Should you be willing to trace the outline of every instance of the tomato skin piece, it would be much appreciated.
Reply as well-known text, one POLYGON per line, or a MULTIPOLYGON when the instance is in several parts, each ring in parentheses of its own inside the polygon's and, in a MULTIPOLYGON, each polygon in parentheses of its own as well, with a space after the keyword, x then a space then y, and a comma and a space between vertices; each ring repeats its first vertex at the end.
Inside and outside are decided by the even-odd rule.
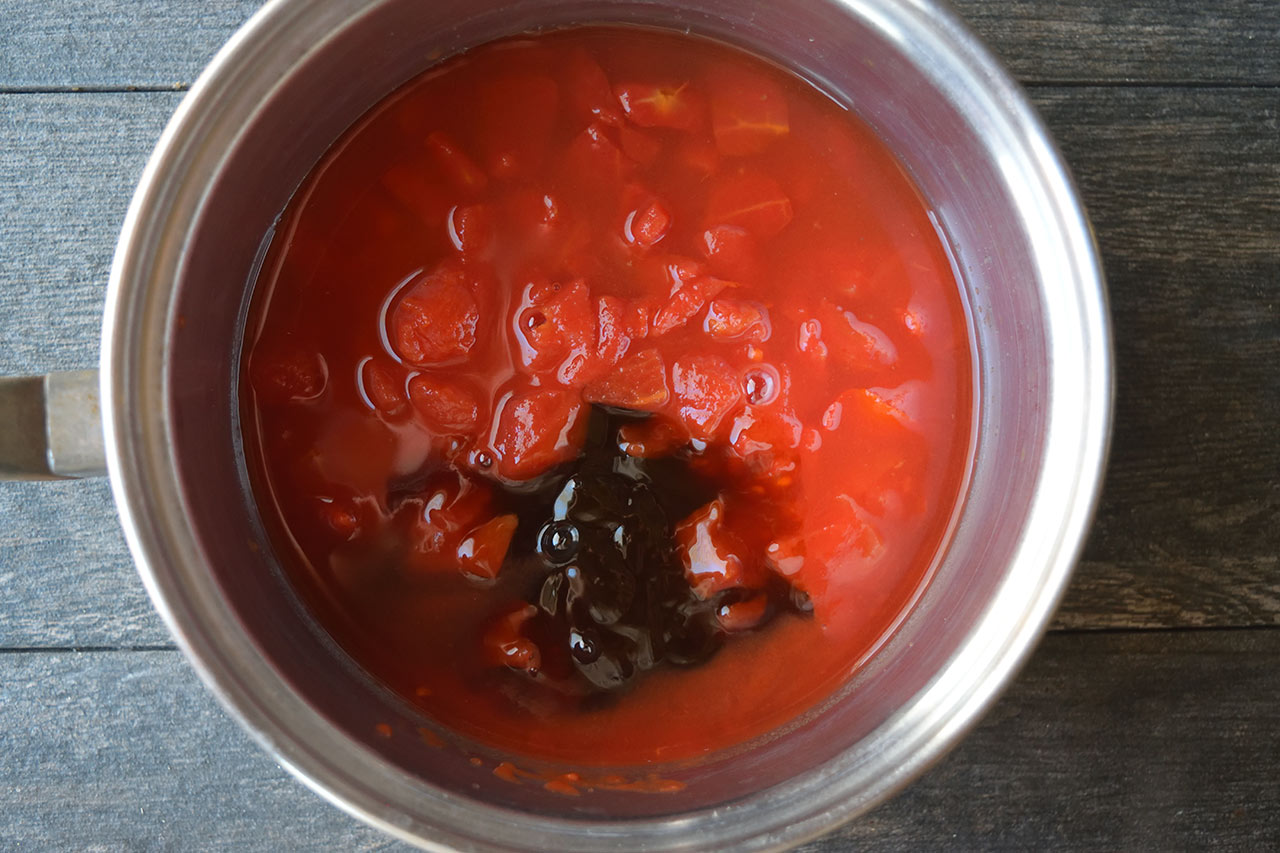
POLYGON ((497 578, 509 548, 511 540, 518 525, 518 518, 511 513, 491 518, 468 533, 458 545, 455 551, 462 573, 488 582, 497 578))
POLYGON ((584 406, 578 394, 559 389, 535 389, 512 395, 502 407, 498 417, 493 443, 497 458, 494 468, 497 475, 512 481, 524 481, 540 475, 556 465, 574 458, 578 454, 585 432, 584 406))
POLYGON ((667 385, 665 364, 661 354, 656 349, 650 348, 635 354, 620 363, 607 375, 585 386, 582 397, 588 402, 637 411, 659 411, 671 397, 667 385))
POLYGON ((739 226, 762 240, 778 235, 790 222, 794 215, 791 201, 774 179, 760 172, 742 171, 718 182, 709 193, 707 209, 708 226, 723 225, 739 226))
POLYGON ((480 317, 479 307, 462 269, 445 264, 409 287, 393 310, 390 321, 392 346, 404 361, 420 366, 435 366, 459 362, 466 358, 475 344, 480 317))
POLYGON ((471 432, 476 426, 480 416, 480 404, 476 394, 458 382, 427 374, 419 374, 411 379, 408 386, 409 397, 415 409, 435 428, 446 431, 471 432))
POLYGON ((688 355, 680 358, 672 365, 672 388, 676 413, 694 438, 708 441, 714 438, 726 418, 741 402, 741 380, 737 372, 722 357, 711 355, 688 355))
POLYGON ((693 131, 705 125, 707 110, 705 98, 688 81, 677 84, 660 84, 637 82, 626 82, 615 85, 613 91, 627 119, 641 127, 660 127, 688 131, 693 131))

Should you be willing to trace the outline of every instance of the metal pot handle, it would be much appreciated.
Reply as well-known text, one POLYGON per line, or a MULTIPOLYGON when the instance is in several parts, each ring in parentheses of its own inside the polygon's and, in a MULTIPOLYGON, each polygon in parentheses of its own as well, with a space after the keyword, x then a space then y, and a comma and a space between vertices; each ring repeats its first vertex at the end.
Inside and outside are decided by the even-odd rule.
POLYGON ((52 373, 41 376, 0 377, 0 480, 41 480, 102 476, 107 473, 97 370, 52 373))

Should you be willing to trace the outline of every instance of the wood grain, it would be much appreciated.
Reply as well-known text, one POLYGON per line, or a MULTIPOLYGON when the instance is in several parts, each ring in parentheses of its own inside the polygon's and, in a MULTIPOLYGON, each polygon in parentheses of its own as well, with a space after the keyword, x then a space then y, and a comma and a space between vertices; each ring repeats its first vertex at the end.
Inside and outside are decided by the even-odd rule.
MULTIPOLYGON (((1280 276, 1280 136, 1276 128, 1279 90, 1103 88, 1037 89, 1038 103, 1076 173, 1097 230, 1111 284, 1118 372, 1116 433, 1107 488, 1085 559, 1054 624, 1071 628, 1280 624, 1280 444, 1273 439, 1280 416, 1280 387, 1273 367, 1280 359, 1280 327, 1276 305, 1280 276)), ((0 95, 0 371, 10 373, 93 365, 101 302, 115 234, 135 178, 177 97, 168 93, 0 95)), ((143 645, 166 642, 135 581, 103 485, 67 484, 59 487, 0 484, 0 529, 0 574, 10 585, 0 604, 0 644, 15 646, 143 645)))
MULTIPOLYGON (((960 747, 907 791, 861 820, 803 849, 811 853, 853 850, 986 849, 1180 849, 1218 844, 1227 849, 1267 849, 1280 843, 1280 778, 1272 771, 1280 752, 1274 709, 1280 701, 1280 631, 1204 632, 1050 636, 1015 685, 960 747)), ((0 847, 125 849, 344 850, 404 849, 329 806, 281 771, 225 716, 176 652, 108 652, 87 654, 0 654, 0 801, 5 805, 0 847)))
MULTIPOLYGON (((1270 0, 1226 0, 1208 4, 1182 0, 1142 0, 1126 3, 1091 0, 1039 3, 1016 0, 955 0, 957 10, 1020 80, 1036 83, 1069 82, 1209 82, 1280 83, 1280 5, 1270 0)), ((70 15, 63 4, 37 0, 7 0, 0 28, 0 89, 59 87, 167 87, 190 84, 218 48, 258 7, 258 0, 82 0, 70 15)))
POLYGON ((1280 374, 1280 94, 1280 90, 1171 89, 1037 90, 1035 99, 1073 168, 1092 217, 1110 283, 1117 379, 1114 443, 1103 502, 1076 580, 1056 622, 1069 627, 1280 624, 1280 374))
POLYGON ((1270 0, 1226 0, 1210 3, 1158 0, 1132 0, 1120 3, 1103 0, 1057 0, 1053 2, 1027 2, 1023 0, 951 0, 961 15, 1020 81, 1032 83, 1235 83, 1253 85, 1280 83, 1280 5, 1270 0))

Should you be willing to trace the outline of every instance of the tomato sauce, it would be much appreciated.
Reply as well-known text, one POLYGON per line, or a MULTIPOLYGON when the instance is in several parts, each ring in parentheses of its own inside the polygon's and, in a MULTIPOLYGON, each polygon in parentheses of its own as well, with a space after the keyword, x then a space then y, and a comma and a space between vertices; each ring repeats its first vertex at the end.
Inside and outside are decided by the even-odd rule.
POLYGON ((888 635, 924 585, 962 491, 972 431, 973 367, 966 313, 950 259, 923 199, 887 147, 857 118, 799 78, 736 49, 687 36, 627 28, 578 28, 495 42, 444 62, 375 106, 323 157, 282 214, 257 280, 246 338, 241 397, 247 470, 284 571, 319 622, 360 665, 438 722, 472 739, 527 755, 601 766, 696 757, 771 731, 833 694, 888 635))

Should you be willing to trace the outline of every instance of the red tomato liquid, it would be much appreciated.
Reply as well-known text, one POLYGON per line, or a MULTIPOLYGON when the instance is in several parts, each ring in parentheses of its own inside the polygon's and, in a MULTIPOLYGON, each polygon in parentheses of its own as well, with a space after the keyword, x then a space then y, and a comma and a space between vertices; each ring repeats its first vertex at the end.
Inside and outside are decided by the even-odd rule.
MULTIPOLYGON (((834 692, 885 638, 916 597, 945 538, 967 472, 973 407, 972 361, 966 314, 948 255, 919 192, 872 130, 803 81, 735 49, 687 36, 624 28, 582 28, 493 43, 443 63, 377 105, 326 154, 283 213, 256 285, 247 338, 241 398, 247 465, 265 522, 287 574, 322 626, 367 670, 442 724, 479 741, 534 756, 590 765, 691 758, 753 738, 793 719, 834 692), (642 606, 628 585, 624 601, 697 636, 656 640, 666 658, 579 665, 599 651, 539 611, 553 582, 529 545, 566 476, 591 467, 650 471, 635 494, 656 495, 670 526, 640 520, 671 571, 642 606)), ((594 611, 596 641, 643 657, 627 633, 594 611)))

